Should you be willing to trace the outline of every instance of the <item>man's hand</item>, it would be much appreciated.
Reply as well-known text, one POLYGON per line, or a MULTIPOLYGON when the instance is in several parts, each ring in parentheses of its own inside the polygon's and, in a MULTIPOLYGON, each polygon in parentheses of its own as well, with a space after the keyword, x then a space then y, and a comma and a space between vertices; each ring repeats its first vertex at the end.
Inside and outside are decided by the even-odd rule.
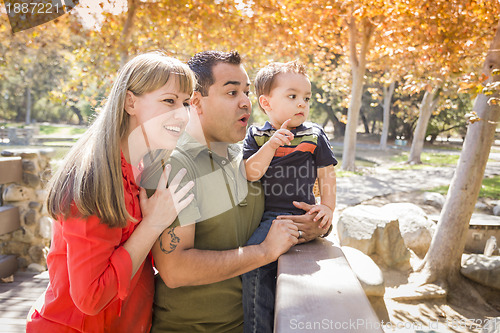
POLYGON ((287 129, 287 126, 291 119, 287 119, 282 125, 272 136, 266 144, 268 144, 271 148, 275 150, 282 146, 290 144, 294 137, 293 133, 287 129))
POLYGON ((286 252, 294 245, 298 243, 299 232, 297 226, 291 221, 282 220, 280 221, 274 220, 269 232, 265 239, 260 245, 264 248, 264 252, 271 262, 276 261, 278 257, 282 254, 286 252))
MULTIPOLYGON (((278 220, 282 220, 290 222, 293 222, 302 233, 301 237, 298 240, 298 244, 308 242, 317 238, 321 236, 326 233, 325 229, 320 227, 321 221, 314 221, 315 214, 309 214, 308 213, 301 215, 281 215, 277 217, 278 220)), ((299 208, 307 212, 315 206, 302 202, 298 202, 294 201, 293 203, 295 207, 299 208)))

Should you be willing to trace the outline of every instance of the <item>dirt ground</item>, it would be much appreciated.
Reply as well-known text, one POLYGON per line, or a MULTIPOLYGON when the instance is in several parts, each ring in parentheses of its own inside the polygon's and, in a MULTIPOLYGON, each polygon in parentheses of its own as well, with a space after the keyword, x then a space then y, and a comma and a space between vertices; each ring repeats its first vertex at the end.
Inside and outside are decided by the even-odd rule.
MULTIPOLYGON (((406 271, 381 268, 383 272, 386 286, 386 293, 384 299, 390 322, 383 327, 386 332, 482 332, 483 326, 497 326, 488 331, 485 327, 484 332, 500 332, 500 291, 496 291, 471 282, 472 286, 476 288, 492 307, 491 309, 484 305, 472 304, 470 300, 462 296, 442 297, 430 299, 395 301, 394 296, 405 294, 406 290, 413 289, 418 285, 419 273, 413 273, 423 259, 412 253, 411 263, 412 268, 406 271)), ((368 200, 362 203, 380 206, 393 202, 410 202, 418 205, 429 215, 439 215, 439 209, 422 203, 422 190, 404 193, 398 193, 382 197, 378 197, 368 200)))

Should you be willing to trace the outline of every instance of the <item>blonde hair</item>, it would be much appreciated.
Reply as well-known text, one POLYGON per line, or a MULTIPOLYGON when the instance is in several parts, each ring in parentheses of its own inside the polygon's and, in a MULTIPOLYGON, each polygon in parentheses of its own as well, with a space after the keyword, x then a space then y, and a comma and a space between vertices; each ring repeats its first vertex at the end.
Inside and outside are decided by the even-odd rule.
POLYGON ((157 90, 166 84, 171 75, 175 75, 181 91, 191 95, 196 83, 194 75, 188 66, 175 59, 168 57, 161 52, 151 52, 136 56, 123 66, 115 81, 103 110, 99 113, 94 122, 81 138, 73 147, 67 155, 63 163, 51 180, 47 204, 49 214, 56 219, 61 216, 66 217, 75 213, 74 208, 84 218, 96 214, 103 222, 111 227, 125 227, 128 221, 133 219, 127 211, 124 199, 124 191, 121 166, 121 140, 128 132, 130 117, 124 109, 126 93, 130 91, 136 95, 140 95, 157 90))
MULTIPOLYGON (((294 73, 303 75, 307 77, 306 69, 304 65, 296 60, 285 63, 275 62, 270 64, 259 70, 256 76, 254 84, 257 97, 259 97, 262 95, 269 95, 274 87, 273 88, 273 84, 276 78, 279 74, 286 73, 294 73)), ((265 111, 259 103, 259 108, 265 112, 265 111)))

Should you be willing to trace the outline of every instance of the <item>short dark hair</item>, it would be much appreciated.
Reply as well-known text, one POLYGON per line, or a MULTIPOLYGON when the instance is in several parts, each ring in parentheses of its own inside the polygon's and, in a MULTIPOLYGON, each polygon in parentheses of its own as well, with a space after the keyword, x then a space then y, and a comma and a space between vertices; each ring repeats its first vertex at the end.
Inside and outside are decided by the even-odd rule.
POLYGON ((215 82, 213 75, 213 67, 220 63, 224 63, 237 65, 241 65, 241 58, 239 53, 233 50, 229 52, 215 51, 205 51, 195 54, 187 63, 188 65, 195 74, 197 79, 197 84, 195 90, 200 92, 202 96, 207 96, 209 87, 215 82))
MULTIPOLYGON (((262 95, 269 95, 274 87, 274 83, 276 78, 279 74, 286 73, 294 73, 303 75, 307 77, 306 69, 304 65, 296 60, 285 63, 275 62, 269 64, 260 70, 256 76, 254 85, 257 97, 258 98, 262 95)), ((259 108, 265 112, 265 111, 259 103, 259 108)))

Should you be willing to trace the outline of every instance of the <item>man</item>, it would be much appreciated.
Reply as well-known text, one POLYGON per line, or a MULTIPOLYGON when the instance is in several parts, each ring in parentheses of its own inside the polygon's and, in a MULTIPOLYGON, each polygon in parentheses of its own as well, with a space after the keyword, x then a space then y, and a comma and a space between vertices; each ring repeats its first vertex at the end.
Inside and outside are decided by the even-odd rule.
POLYGON ((197 76, 198 85, 191 102, 191 112, 198 116, 191 118, 187 134, 180 138, 177 150, 171 155, 172 175, 182 168, 188 169, 185 181, 194 180, 195 200, 179 214, 177 221, 161 235, 153 248, 154 261, 161 278, 157 276, 153 324, 152 332, 243 332, 243 313, 241 301, 241 280, 239 275, 276 260, 281 255, 298 242, 312 239, 324 232, 312 220, 311 216, 297 216, 275 221, 266 239, 260 245, 244 246, 259 223, 264 209, 263 194, 259 183, 247 182, 241 169, 241 154, 239 145, 234 145, 245 137, 247 123, 251 112, 251 104, 248 97, 250 83, 237 52, 223 52, 209 51, 196 54, 188 63, 197 76))

